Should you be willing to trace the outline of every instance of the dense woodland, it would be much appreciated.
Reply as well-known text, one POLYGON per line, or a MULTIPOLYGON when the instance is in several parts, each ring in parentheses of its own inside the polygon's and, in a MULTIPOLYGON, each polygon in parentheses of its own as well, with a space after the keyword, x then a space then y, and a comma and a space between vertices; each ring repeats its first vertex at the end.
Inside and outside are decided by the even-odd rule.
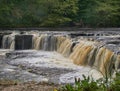
POLYGON ((0 0, 0 27, 54 27, 69 26, 88 27, 120 27, 120 0, 0 0))

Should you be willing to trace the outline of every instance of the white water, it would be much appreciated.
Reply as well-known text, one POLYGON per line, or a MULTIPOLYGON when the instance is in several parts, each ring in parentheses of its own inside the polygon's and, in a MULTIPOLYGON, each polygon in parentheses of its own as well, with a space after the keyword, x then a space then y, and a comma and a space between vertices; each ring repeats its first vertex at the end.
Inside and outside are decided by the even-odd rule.
MULTIPOLYGON (((74 71, 63 74, 60 75, 59 79, 59 83, 74 83, 74 79, 75 77, 78 78, 83 79, 82 75, 93 77, 95 80, 101 78, 102 76, 99 72, 94 69, 93 69, 89 67, 80 66, 73 64, 71 60, 62 56, 62 55, 56 52, 41 51, 37 51, 33 50, 28 52, 31 52, 35 55, 31 55, 34 57, 30 57, 30 55, 25 57, 14 59, 16 60, 11 61, 12 65, 13 64, 23 65, 26 64, 32 67, 36 67, 49 68, 56 68, 69 69, 74 70, 74 71)), ((24 53, 29 51, 22 51, 24 53)), ((47 77, 46 79, 48 79, 47 77)))
MULTIPOLYGON (((70 83, 74 82, 74 78, 76 77, 82 79, 83 79, 82 75, 91 76, 95 79, 95 80, 101 78, 102 76, 97 70, 100 70, 104 75, 105 71, 105 67, 104 66, 105 64, 108 71, 112 69, 111 67, 112 64, 116 64, 116 63, 114 63, 117 59, 117 66, 115 66, 117 70, 120 61, 120 57, 115 54, 115 53, 108 49, 104 46, 103 47, 101 46, 102 44, 96 41, 86 40, 79 38, 80 37, 73 39, 69 37, 71 36, 64 36, 65 34, 59 35, 61 34, 55 35, 54 34, 47 32, 43 33, 36 32, 38 33, 29 33, 33 35, 34 35, 32 40, 31 43, 29 42, 28 41, 30 36, 24 35, 28 37, 25 39, 23 37, 20 37, 21 41, 22 40, 26 40, 25 42, 24 41, 19 44, 21 49, 25 48, 25 43, 27 44, 28 45, 28 49, 32 49, 31 47, 29 48, 29 43, 31 44, 34 50, 35 49, 40 50, 45 50, 43 51, 30 50, 22 51, 19 52, 23 52, 23 54, 28 51, 28 55, 15 55, 13 54, 12 58, 10 62, 11 64, 20 65, 26 65, 29 67, 36 67, 47 68, 47 70, 51 71, 51 68, 62 69, 68 69, 75 70, 67 73, 61 74, 60 74, 59 78, 59 82, 62 83, 70 83), (94 68, 98 69, 96 70, 91 67, 95 66, 94 68), (29 55, 29 52, 33 53, 29 55), (48 51, 52 51, 53 52, 48 52, 48 51), (28 40, 27 40, 26 39, 28 38, 28 40)), ((17 34, 14 34, 10 35, 6 35, 3 37, 2 46, 4 48, 8 48, 13 49, 15 48, 15 35, 17 34)), ((104 38, 108 40, 110 38, 107 36, 103 36, 103 38, 100 37, 99 40, 103 40, 104 38)), ((11 72, 15 70, 5 68, 4 71, 5 71, 11 72)), ((4 56, 6 52, 7 51, 1 51, 0 55, 4 56)), ((28 72, 25 72, 25 74, 27 74, 32 75, 28 72)), ((19 41, 19 37, 16 41, 20 42, 19 41)), ((111 38, 114 38, 112 35, 111 38)), ((116 35, 115 39, 117 37, 116 35)), ((49 78, 44 78, 47 79, 49 78)))

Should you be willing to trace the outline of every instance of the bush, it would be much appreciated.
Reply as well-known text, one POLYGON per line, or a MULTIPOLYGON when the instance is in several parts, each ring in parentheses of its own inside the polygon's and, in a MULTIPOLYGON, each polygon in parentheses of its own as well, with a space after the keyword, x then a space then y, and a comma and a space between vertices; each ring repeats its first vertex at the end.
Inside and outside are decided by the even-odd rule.
POLYGON ((116 77, 113 79, 108 78, 103 79, 105 78, 101 79, 100 79, 96 81, 95 82, 92 78, 91 80, 90 77, 86 77, 83 75, 84 80, 76 79, 75 77, 75 81, 74 85, 70 84, 68 84, 64 86, 57 90, 58 91, 120 91, 120 74, 118 71, 116 74, 116 77), (106 79, 109 81, 107 82, 106 83, 106 79))

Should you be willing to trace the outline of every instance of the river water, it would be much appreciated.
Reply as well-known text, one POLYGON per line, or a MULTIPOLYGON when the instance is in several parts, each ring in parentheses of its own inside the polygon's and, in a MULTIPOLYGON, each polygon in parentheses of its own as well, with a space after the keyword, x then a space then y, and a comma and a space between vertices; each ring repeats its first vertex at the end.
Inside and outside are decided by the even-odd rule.
MULTIPOLYGON (((88 74, 91 78, 91 75, 94 79, 98 79, 102 77, 102 76, 99 72, 94 69, 92 69, 89 67, 80 66, 73 64, 71 60, 62 56, 62 55, 56 52, 43 51, 29 50, 22 50, 20 51, 15 51, 7 53, 7 58, 2 58, 2 60, 0 66, 0 78, 7 79, 17 80, 22 82, 33 81, 42 82, 42 81, 55 83, 59 84, 66 83, 74 83, 74 79, 75 77, 78 78, 83 79, 83 73, 87 78, 88 74)), ((3 54, 2 55, 3 57, 3 54)))
POLYGON ((74 83, 74 79, 77 78, 83 79, 83 73, 86 77, 88 76, 92 79, 96 80, 101 78, 105 76, 105 72, 107 72, 108 76, 110 72, 114 73, 114 71, 119 69, 120 67, 120 36, 120 32, 118 31, 86 31, 75 31, 67 32, 69 31, 61 32, 47 31, 43 32, 37 31, 24 32, 16 31, 18 32, 2 33, 0 35, 0 48, 1 46, 0 53, 0 79, 6 79, 17 80, 21 82, 35 81, 40 82, 44 81, 45 82, 49 82, 59 84, 70 83, 74 83))

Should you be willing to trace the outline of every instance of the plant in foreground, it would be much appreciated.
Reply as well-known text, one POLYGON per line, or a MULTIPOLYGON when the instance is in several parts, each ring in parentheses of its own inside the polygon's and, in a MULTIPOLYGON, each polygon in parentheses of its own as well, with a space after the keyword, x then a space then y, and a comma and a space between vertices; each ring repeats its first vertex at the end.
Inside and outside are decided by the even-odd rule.
POLYGON ((64 86, 57 90, 55 91, 120 91, 120 74, 118 71, 116 74, 116 77, 113 79, 109 81, 109 78, 102 79, 100 79, 96 81, 95 82, 92 78, 91 80, 89 76, 87 77, 83 75, 83 78, 85 79, 82 80, 75 78, 75 82, 74 85, 70 84, 68 84, 64 86), (106 79, 107 79, 107 83, 106 84, 106 79))
POLYGON ((97 89, 99 89, 99 85, 97 84, 98 83, 93 80, 90 80, 90 77, 87 77, 83 75, 84 80, 82 80, 75 78, 75 84, 74 85, 70 84, 68 84, 64 86, 60 89, 57 91, 101 91, 97 89))

